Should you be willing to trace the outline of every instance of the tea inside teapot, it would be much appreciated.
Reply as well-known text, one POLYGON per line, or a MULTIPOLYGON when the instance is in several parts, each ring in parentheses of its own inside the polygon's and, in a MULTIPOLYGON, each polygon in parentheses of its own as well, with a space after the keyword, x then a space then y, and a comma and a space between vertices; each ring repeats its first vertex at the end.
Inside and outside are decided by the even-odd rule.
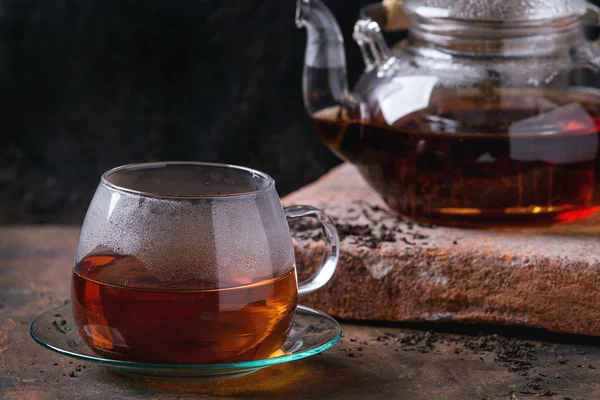
MULTIPOLYGON (((354 36, 364 56, 366 68, 352 92, 346 87, 344 63, 332 56, 341 53, 339 28, 320 0, 303 0, 298 7, 311 3, 312 8, 303 10, 304 25, 310 27, 304 78, 305 104, 313 127, 326 146, 342 159, 356 165, 361 174, 393 210, 412 219, 445 224, 485 227, 516 225, 544 225, 576 221, 600 211, 599 131, 600 111, 600 91, 595 89, 600 79, 596 65, 600 53, 583 38, 583 15, 590 10, 579 0, 562 2, 559 8, 546 3, 540 7, 509 1, 495 8, 485 1, 463 7, 452 1, 407 0, 404 6, 404 14, 408 22, 408 38, 388 49, 378 22, 366 16, 356 23, 354 36), (318 10, 319 18, 312 18, 309 10, 318 10)), ((373 13, 387 26, 393 26, 382 11, 373 13)))

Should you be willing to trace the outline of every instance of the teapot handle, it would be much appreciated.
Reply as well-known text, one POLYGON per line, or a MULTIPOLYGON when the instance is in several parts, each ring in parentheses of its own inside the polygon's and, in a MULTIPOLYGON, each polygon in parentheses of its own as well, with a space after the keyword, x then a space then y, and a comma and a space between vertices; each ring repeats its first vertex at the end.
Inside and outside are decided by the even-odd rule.
POLYGON ((597 6, 588 2, 586 5, 586 12, 583 16, 583 23, 586 25, 599 26, 600 24, 600 7, 597 6))
MULTIPOLYGON (((574 63, 577 67, 589 69, 596 73, 600 73, 600 41, 596 40, 591 42, 586 43, 577 50, 573 56, 574 63)), ((583 25, 590 26, 600 27, 600 7, 597 6, 588 2, 586 12, 583 17, 583 25)))

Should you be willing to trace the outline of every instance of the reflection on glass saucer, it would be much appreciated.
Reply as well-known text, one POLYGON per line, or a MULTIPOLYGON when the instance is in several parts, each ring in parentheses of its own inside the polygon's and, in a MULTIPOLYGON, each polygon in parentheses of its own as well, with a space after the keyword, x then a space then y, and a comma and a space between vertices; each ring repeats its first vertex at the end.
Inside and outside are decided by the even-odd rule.
POLYGON ((324 351, 334 345, 341 337, 341 328, 338 322, 326 314, 304 306, 298 306, 291 331, 281 350, 262 360, 222 364, 160 364, 115 360, 100 357, 90 349, 80 337, 74 322, 70 305, 64 305, 45 312, 36 318, 31 325, 30 334, 35 341, 44 347, 63 355, 105 366, 117 372, 142 379, 163 380, 179 380, 196 381, 219 380, 243 376, 269 366, 306 358, 324 351))

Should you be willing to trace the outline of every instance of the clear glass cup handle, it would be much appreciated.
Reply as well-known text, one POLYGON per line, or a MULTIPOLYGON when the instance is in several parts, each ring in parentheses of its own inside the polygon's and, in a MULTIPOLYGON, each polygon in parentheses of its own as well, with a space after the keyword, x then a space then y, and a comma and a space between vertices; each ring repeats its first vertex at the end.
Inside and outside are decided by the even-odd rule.
POLYGON ((338 264, 339 254, 339 238, 337 230, 332 220, 322 211, 316 208, 309 206, 293 206, 284 208, 285 216, 288 221, 301 218, 308 217, 316 219, 321 225, 325 244, 325 248, 321 264, 313 276, 307 280, 299 283, 298 295, 302 296, 313 292, 324 286, 332 277, 338 264))

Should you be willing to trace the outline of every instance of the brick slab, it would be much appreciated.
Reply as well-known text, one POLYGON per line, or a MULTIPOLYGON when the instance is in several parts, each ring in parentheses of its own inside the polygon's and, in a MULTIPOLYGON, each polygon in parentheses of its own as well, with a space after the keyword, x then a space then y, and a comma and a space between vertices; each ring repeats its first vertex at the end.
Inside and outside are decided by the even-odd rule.
MULTIPOLYGON (((334 278, 325 288, 302 299, 302 303, 320 309, 337 317, 356 320, 391 321, 416 321, 451 320, 469 323, 499 323, 541 328, 559 332, 600 336, 600 224, 595 217, 577 225, 555 227, 544 231, 501 231, 471 230, 414 224, 395 217, 350 164, 343 164, 324 176, 320 180, 293 193, 283 199, 284 205, 307 204, 322 208, 336 220, 342 235, 341 260, 334 278)), ((322 247, 310 225, 293 226, 300 278, 308 276, 319 261, 322 247)))

